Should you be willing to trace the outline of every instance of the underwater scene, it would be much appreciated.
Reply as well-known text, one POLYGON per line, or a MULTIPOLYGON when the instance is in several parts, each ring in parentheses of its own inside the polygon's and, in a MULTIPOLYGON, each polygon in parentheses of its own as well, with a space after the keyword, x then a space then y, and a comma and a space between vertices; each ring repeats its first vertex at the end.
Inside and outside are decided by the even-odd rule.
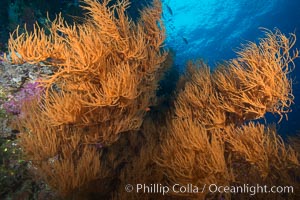
POLYGON ((0 0, 0 199, 9 200, 157 200, 237 200, 244 199, 271 200, 300 199, 300 88, 299 84, 300 66, 300 0, 292 0, 91 0, 0 0))

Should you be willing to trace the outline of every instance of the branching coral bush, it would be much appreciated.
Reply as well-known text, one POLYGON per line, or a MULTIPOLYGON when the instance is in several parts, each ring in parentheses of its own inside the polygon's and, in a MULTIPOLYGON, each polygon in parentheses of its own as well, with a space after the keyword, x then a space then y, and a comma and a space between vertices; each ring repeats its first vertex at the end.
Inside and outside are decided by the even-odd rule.
MULTIPOLYGON (((37 26, 33 32, 19 34, 17 29, 12 35, 9 41, 10 58, 13 63, 43 63, 49 65, 54 73, 39 81, 44 91, 39 98, 35 97, 21 105, 21 114, 15 118, 14 124, 20 131, 20 144, 27 158, 33 165, 33 170, 62 195, 80 199, 90 199, 94 197, 106 199, 181 199, 250 198, 245 194, 233 195, 229 194, 211 193, 207 190, 196 193, 183 193, 169 192, 167 197, 157 194, 126 193, 124 186, 129 183, 161 184, 170 187, 175 184, 185 185, 192 184, 200 188, 210 184, 223 185, 260 184, 276 185, 283 183, 299 189, 299 155, 294 149, 283 142, 274 129, 249 121, 261 118, 268 112, 286 115, 293 100, 292 86, 287 74, 295 67, 293 61, 298 55, 298 51, 290 52, 295 42, 295 34, 288 38, 277 30, 273 32, 267 31, 265 39, 261 39, 259 44, 249 43, 238 52, 238 57, 217 68, 213 73, 203 61, 188 63, 187 70, 176 93, 172 107, 167 113, 150 112, 145 119, 146 112, 155 101, 155 95, 158 83, 166 67, 166 53, 163 49, 164 29, 160 20, 161 6, 159 0, 154 0, 152 6, 144 9, 138 22, 133 22, 125 13, 130 1, 124 0, 113 4, 108 0, 104 0, 100 3, 94 0, 85 0, 84 7, 88 12, 83 24, 67 24, 60 15, 49 24, 47 32, 37 26)), ((285 194, 276 194, 267 197, 263 194, 257 198, 283 199, 285 194)), ((298 193, 287 194, 287 198, 297 198, 298 193)))
POLYGON ((223 108, 234 118, 241 121, 257 119, 263 117, 266 112, 269 112, 279 114, 281 117, 290 111, 290 106, 293 102, 294 97, 292 93, 292 85, 291 80, 288 79, 288 75, 293 69, 295 67, 293 61, 299 54, 297 50, 291 53, 291 49, 294 45, 297 37, 293 34, 288 38, 277 30, 273 33, 266 30, 266 37, 260 40, 259 44, 251 43, 244 45, 242 50, 238 52, 238 58, 232 60, 227 63, 227 66, 220 67, 214 74, 214 81, 216 85, 223 108))
POLYGON ((161 10, 158 1, 154 1, 154 7, 146 8, 141 14, 141 18, 138 23, 134 23, 125 15, 125 11, 129 4, 129 1, 122 1, 110 7, 109 2, 104 0, 102 4, 87 0, 84 8, 88 10, 88 17, 83 25, 67 25, 60 15, 49 26, 50 36, 37 26, 34 32, 18 34, 17 30, 9 42, 11 58, 13 62, 27 62, 34 63, 43 61, 52 65, 56 73, 41 82, 46 91, 46 97, 41 107, 48 117, 51 124, 55 126, 67 124, 77 124, 81 126, 94 126, 93 131, 98 130, 98 142, 110 144, 116 140, 120 133, 132 130, 136 130, 140 127, 145 110, 153 100, 162 68, 161 64, 165 59, 166 53, 161 49, 164 38, 164 31, 159 23, 161 10), (114 120, 110 120, 113 115, 114 120))
MULTIPOLYGON (((166 182, 171 185, 177 183, 183 185, 192 184, 202 188, 203 184, 230 185, 252 184, 269 185, 292 185, 296 191, 299 191, 299 172, 300 168, 298 154, 292 147, 285 144, 274 128, 252 123, 247 125, 247 121, 262 118, 268 112, 286 115, 293 100, 291 81, 288 77, 289 72, 294 68, 293 60, 299 55, 297 50, 291 53, 291 49, 295 43, 295 34, 288 38, 277 30, 274 32, 266 31, 266 39, 261 39, 258 45, 251 43, 238 52, 238 58, 229 61, 226 66, 221 66, 212 73, 207 65, 201 61, 188 63, 187 70, 184 80, 184 86, 178 92, 174 105, 174 109, 170 114, 166 129, 162 131, 162 141, 160 145, 160 151, 154 159, 166 176, 166 182)), ((229 194, 211 193, 207 190, 196 194, 175 194, 175 196, 184 195, 191 199, 222 198, 249 198, 248 194, 231 195, 229 194)), ((297 198, 297 193, 291 194, 265 194, 255 195, 259 199, 283 199, 286 195, 291 199, 297 198)))
POLYGON ((103 177, 100 160, 102 148, 111 145, 118 140, 121 134, 140 129, 146 110, 155 100, 155 92, 162 73, 164 69, 163 63, 167 54, 162 48, 164 37, 164 30, 160 20, 161 12, 161 6, 159 1, 154 1, 152 6, 145 8, 141 13, 140 19, 136 24, 125 13, 130 1, 124 0, 112 5, 109 0, 105 0, 100 3, 93 0, 86 0, 84 7, 88 12, 84 23, 80 25, 76 24, 72 25, 66 24, 60 14, 49 26, 48 34, 37 25, 32 33, 27 32, 19 34, 17 29, 9 41, 10 56, 13 63, 27 62, 32 63, 43 62, 53 68, 54 74, 38 82, 45 89, 42 98, 35 98, 22 105, 21 116, 15 120, 16 127, 21 131, 21 144, 28 159, 32 161, 38 172, 51 186, 60 191, 62 195, 67 195, 76 189, 81 188, 90 181, 103 177))

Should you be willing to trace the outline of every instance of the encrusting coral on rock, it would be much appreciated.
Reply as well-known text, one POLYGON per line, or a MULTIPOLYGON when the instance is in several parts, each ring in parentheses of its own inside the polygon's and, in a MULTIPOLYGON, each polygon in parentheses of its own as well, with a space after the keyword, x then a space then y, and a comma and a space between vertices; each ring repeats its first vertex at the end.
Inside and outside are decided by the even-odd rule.
MULTIPOLYGON (((21 131, 19 141, 27 160, 32 161, 32 171, 63 196, 75 199, 205 199, 222 198, 229 199, 250 198, 248 194, 212 193, 207 190, 196 193, 169 192, 166 196, 158 193, 127 192, 123 189, 128 183, 137 184, 185 185, 192 184, 200 188, 210 184, 238 186, 242 184, 291 185, 299 192, 299 153, 283 141, 274 128, 251 121, 262 118, 269 112, 285 116, 293 102, 292 87, 288 74, 295 66, 293 61, 298 57, 298 50, 291 52, 296 38, 292 33, 289 39, 277 30, 274 32, 266 31, 266 37, 257 44, 253 43, 246 45, 237 53, 238 57, 223 64, 213 71, 202 61, 191 62, 187 63, 187 70, 179 83, 168 112, 147 112, 157 101, 156 93, 158 84, 167 68, 171 64, 163 47, 165 37, 163 25, 161 21, 161 2, 157 0, 140 12, 140 20, 133 22, 126 14, 126 9, 130 4, 128 0, 118 1, 113 5, 110 0, 97 1, 93 0, 84 0, 84 7, 88 12, 83 24, 68 25, 59 14, 49 25, 47 31, 37 26, 32 33, 19 33, 16 29, 9 41, 9 56, 3 56, 13 63, 27 63, 36 64, 43 62, 54 73, 37 80, 42 93, 22 103, 21 112, 15 117, 13 126, 21 131)), ((283 199, 285 194, 258 194, 257 198, 283 199)), ((297 199, 298 193, 287 194, 290 199, 297 199)))

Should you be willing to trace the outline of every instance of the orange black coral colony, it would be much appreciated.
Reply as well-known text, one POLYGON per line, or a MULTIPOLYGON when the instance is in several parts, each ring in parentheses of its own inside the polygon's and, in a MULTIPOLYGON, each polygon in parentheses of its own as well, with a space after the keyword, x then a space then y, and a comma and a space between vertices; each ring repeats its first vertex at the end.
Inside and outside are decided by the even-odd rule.
MULTIPOLYGON (((45 91, 44 96, 23 104, 22 115, 15 120, 15 124, 21 130, 20 143, 28 160, 32 161, 36 173, 62 195, 82 199, 93 196, 116 199, 163 199, 167 197, 159 194, 128 193, 123 189, 127 183, 137 183, 171 185, 175 183, 183 185, 192 184, 200 186, 205 184, 236 185, 243 183, 276 185, 280 184, 293 185, 298 191, 299 167, 298 153, 278 136, 274 128, 248 121, 262 118, 268 112, 286 115, 293 100, 291 81, 286 77, 294 66, 293 60, 298 56, 298 51, 290 52, 296 40, 292 33, 289 39, 277 30, 274 32, 266 31, 266 36, 258 45, 251 43, 238 52, 238 57, 220 66, 213 72, 201 61, 189 63, 181 85, 176 92, 173 105, 167 114, 158 118, 145 115, 146 109, 156 101, 155 91, 166 67, 167 51, 163 50, 164 29, 160 19, 162 13, 160 0, 154 0, 153 5, 142 10, 139 21, 135 23, 124 13, 130 1, 124 0, 111 5, 109 0, 104 0, 100 3, 93 0, 85 0, 84 8, 89 11, 83 24, 67 25, 60 15, 50 24, 48 34, 42 29, 36 26, 33 33, 14 33, 9 41, 9 48, 12 62, 47 63, 53 68, 54 74, 39 81, 45 91)), ((168 193, 168 199, 199 199, 216 198, 222 194, 202 193, 168 193)), ((227 193, 223 198, 236 198, 227 193)), ((248 198, 247 194, 240 194, 239 198, 248 198)), ((297 192, 288 197, 296 198, 297 192)))

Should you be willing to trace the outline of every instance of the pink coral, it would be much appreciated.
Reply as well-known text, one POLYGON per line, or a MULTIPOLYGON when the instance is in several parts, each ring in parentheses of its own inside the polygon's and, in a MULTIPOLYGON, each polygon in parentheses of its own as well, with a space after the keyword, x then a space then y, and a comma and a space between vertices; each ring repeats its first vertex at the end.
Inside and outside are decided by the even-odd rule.
POLYGON ((10 95, 8 96, 9 100, 3 104, 3 108, 5 109, 7 113, 10 113, 16 115, 20 114, 22 104, 26 101, 31 100, 38 95, 41 95, 43 89, 39 84, 38 82, 35 82, 31 83, 26 83, 21 90, 14 95, 10 95))

